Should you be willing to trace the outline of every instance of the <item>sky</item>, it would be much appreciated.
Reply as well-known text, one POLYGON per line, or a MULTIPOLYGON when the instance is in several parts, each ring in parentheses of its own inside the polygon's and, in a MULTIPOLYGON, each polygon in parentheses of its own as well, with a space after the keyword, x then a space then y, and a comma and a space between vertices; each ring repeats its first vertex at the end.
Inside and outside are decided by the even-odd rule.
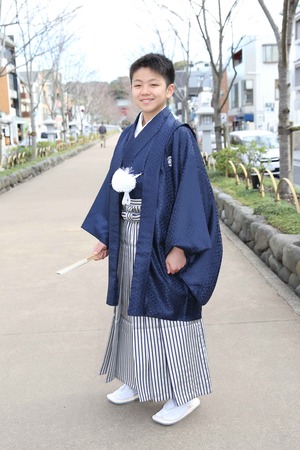
MULTIPOLYGON (((111 82, 119 77, 128 75, 130 64, 137 58, 143 54, 152 51, 160 51, 157 34, 154 30, 158 28, 163 36, 169 52, 168 56, 175 61, 185 59, 179 44, 175 45, 174 33, 170 29, 169 21, 174 22, 182 37, 186 35, 186 23, 176 17, 170 10, 175 12, 179 17, 186 17, 188 0, 85 0, 52 0, 47 2, 49 14, 56 15, 64 8, 68 6, 82 5, 76 18, 69 26, 76 39, 69 51, 81 61, 82 71, 93 72, 92 77, 97 80, 111 82), (169 9, 162 12, 154 3, 167 5, 169 9)), ((259 5, 257 0, 241 0, 235 14, 234 26, 231 32, 236 40, 240 33, 253 34, 257 31, 266 34, 272 34, 272 31, 259 5)), ((198 33, 198 27, 192 35, 190 59, 194 61, 208 60, 204 45, 198 33)), ((9 19, 9 9, 14 2, 10 0, 2 0, 2 23, 9 19)), ((284 0, 265 0, 273 15, 282 5, 284 0)), ((27 0, 33 5, 47 0, 27 0)), ((211 9, 217 0, 208 0, 207 3, 211 9)), ((234 0, 222 0, 222 5, 232 4, 234 0)), ((8 35, 10 30, 7 26, 8 35)), ((20 5, 23 0, 19 0, 20 5)))

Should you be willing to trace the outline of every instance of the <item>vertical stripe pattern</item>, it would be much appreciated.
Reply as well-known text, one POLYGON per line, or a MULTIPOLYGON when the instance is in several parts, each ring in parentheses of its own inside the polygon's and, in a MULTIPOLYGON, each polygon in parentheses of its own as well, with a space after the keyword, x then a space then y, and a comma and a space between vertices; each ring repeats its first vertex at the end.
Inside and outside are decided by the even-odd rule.
POLYGON ((100 374, 106 374, 106 383, 116 378, 138 391, 140 401, 163 401, 174 398, 179 406, 194 398, 211 393, 211 386, 203 327, 201 319, 189 322, 164 320, 150 317, 138 317, 128 316, 128 308, 132 275, 139 227, 141 200, 131 199, 131 205, 123 205, 120 235, 120 247, 118 269, 119 293, 119 303, 115 310, 112 324, 100 374))

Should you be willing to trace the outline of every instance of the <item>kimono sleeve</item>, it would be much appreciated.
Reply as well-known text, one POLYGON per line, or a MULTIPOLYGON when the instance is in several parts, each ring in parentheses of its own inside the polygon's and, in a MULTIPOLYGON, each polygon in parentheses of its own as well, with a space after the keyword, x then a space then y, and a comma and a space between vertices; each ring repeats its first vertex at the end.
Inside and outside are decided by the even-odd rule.
POLYGON ((81 227, 99 240, 106 245, 108 245, 109 237, 109 205, 110 185, 110 181, 111 177, 109 172, 99 191, 81 227))
POLYGON ((112 193, 111 182, 112 175, 116 169, 120 167, 123 155, 124 142, 128 137, 131 126, 128 129, 123 131, 119 139, 113 155, 108 173, 91 208, 90 209, 81 227, 103 243, 108 246, 109 240, 109 228, 110 206, 110 198, 112 193))
POLYGON ((185 130, 180 136, 176 136, 173 145, 177 144, 174 150, 179 149, 174 166, 174 182, 177 192, 167 237, 169 250, 175 245, 185 250, 187 258, 187 265, 179 273, 180 278, 184 281, 196 301, 203 305, 209 301, 217 283, 223 252, 221 235, 217 210, 213 193, 201 155, 193 136, 189 130, 185 130))
POLYGON ((198 146, 194 144, 191 132, 187 127, 181 127, 174 134, 172 145, 172 162, 173 178, 175 193, 175 200, 168 229, 166 243, 166 251, 167 253, 175 246, 182 248, 187 255, 202 252, 210 248, 212 244, 209 229, 209 219, 211 204, 214 200, 211 190, 205 167, 201 171, 201 162, 204 167, 198 146))

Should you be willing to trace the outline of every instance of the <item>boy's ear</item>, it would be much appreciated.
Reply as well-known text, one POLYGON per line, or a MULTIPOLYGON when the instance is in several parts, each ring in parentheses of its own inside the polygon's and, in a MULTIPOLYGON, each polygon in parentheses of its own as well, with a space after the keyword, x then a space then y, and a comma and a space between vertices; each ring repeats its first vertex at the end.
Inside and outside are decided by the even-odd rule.
POLYGON ((173 94, 175 90, 175 86, 174 84, 170 84, 167 89, 167 97, 170 98, 173 94))

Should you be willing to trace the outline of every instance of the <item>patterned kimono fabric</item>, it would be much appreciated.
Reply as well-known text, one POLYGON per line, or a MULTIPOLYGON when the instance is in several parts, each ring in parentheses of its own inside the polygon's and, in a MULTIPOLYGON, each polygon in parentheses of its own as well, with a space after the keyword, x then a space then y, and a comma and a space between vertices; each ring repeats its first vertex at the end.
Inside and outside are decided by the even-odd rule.
POLYGON ((114 311, 114 315, 104 359, 100 371, 101 375, 107 374, 106 383, 116 378, 138 391, 140 401, 150 401, 158 402, 174 398, 179 406, 194 398, 211 393, 211 386, 203 327, 201 319, 193 321, 174 321, 159 319, 151 317, 136 317, 127 315, 139 227, 141 200, 132 198, 130 204, 122 206, 122 215, 120 235, 120 246, 118 268, 119 302, 114 311))

